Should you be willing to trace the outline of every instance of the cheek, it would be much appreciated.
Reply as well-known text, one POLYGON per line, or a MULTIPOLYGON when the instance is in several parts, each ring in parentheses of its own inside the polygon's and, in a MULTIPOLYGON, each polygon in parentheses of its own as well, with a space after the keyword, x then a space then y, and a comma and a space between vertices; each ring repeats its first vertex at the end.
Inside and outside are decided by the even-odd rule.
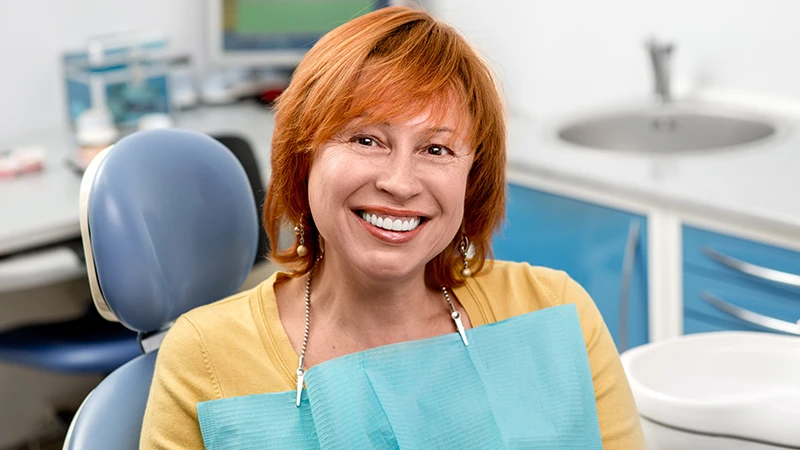
POLYGON ((436 186, 437 197, 446 215, 451 216, 451 221, 459 225, 463 217, 466 191, 466 187, 468 171, 460 168, 444 175, 440 174, 433 185, 436 186))
POLYGON ((463 220, 465 208, 465 197, 463 191, 456 191, 457 195, 452 194, 451 193, 452 197, 449 202, 453 205, 452 213, 453 219, 452 217, 453 222, 458 224, 459 228, 463 220))
POLYGON ((454 222, 458 222, 454 226, 460 228, 464 218, 467 184, 472 161, 470 159, 470 164, 464 166, 458 174, 451 179, 452 186, 450 192, 453 198, 452 200, 455 206, 453 214, 454 214, 454 222))
POLYGON ((308 201, 312 216, 317 216, 318 210, 317 206, 320 202, 319 193, 319 189, 320 183, 317 176, 317 171, 313 169, 309 170, 308 185, 308 201))
POLYGON ((467 185, 471 165, 466 165, 449 179, 451 195, 457 199, 458 208, 459 212, 463 212, 466 195, 467 185))
POLYGON ((314 162, 309 170, 308 187, 309 204, 312 214, 317 214, 320 218, 324 218, 327 210, 343 205, 347 198, 358 186, 360 181, 358 175, 364 171, 357 169, 353 161, 343 157, 338 152, 330 151, 321 154, 314 162))
POLYGON ((329 201, 330 190, 329 173, 330 169, 323 159, 317 158, 313 162, 309 170, 308 181, 308 200, 311 213, 318 225, 320 220, 326 218, 325 208, 329 201))
POLYGON ((314 220, 323 218, 327 215, 325 211, 329 208, 335 198, 336 193, 340 186, 340 184, 331 181, 336 179, 330 172, 330 167, 318 166, 309 171, 308 186, 308 197, 312 215, 316 216, 314 220))

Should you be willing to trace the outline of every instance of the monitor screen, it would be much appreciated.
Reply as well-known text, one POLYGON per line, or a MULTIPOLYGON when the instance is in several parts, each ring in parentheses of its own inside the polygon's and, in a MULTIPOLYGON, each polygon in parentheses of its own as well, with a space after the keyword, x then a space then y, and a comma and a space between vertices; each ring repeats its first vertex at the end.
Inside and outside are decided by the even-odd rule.
POLYGON ((275 66, 295 66, 302 57, 324 34, 351 19, 391 4, 391 0, 208 0, 209 39, 212 63, 220 65, 232 64, 275 66))

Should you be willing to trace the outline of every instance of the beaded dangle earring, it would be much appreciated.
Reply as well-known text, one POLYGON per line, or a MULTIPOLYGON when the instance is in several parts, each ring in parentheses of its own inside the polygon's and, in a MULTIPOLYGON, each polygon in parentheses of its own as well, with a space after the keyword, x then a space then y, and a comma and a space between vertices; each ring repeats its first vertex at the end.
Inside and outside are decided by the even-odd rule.
POLYGON ((305 245, 304 234, 304 227, 301 221, 295 226, 294 231, 295 235, 299 237, 298 238, 299 244, 296 249, 296 254, 301 257, 307 256, 308 250, 305 245))
POLYGON ((465 278, 469 278, 472 274, 472 273, 468 266, 468 251, 470 244, 468 239, 465 234, 464 234, 459 247, 459 252, 461 253, 463 260, 463 267, 461 271, 461 275, 465 278))

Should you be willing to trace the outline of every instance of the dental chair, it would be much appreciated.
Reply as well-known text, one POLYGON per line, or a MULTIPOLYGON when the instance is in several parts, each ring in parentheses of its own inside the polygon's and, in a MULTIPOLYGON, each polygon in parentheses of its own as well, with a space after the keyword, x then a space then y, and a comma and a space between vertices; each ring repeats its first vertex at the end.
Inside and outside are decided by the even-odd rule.
MULTIPOLYGON (((103 319, 91 305, 79 316, 66 321, 50 323, 33 323, 0 332, 0 362, 14 363, 51 372, 73 374, 108 374, 141 353, 136 333, 118 324, 103 319)), ((0 293, 69 280, 86 272, 85 257, 80 237, 12 258, 0 259, 0 293), (34 265, 43 267, 33 270, 34 265)), ((254 203, 259 210, 264 201, 265 191, 257 161, 250 143, 241 137, 233 135, 211 136, 226 147, 244 167, 254 198, 254 203)), ((269 250, 269 242, 258 219, 259 234, 254 264, 264 263, 269 250)))
POLYGON ((121 322, 127 328, 136 331, 143 353, 114 371, 91 392, 77 412, 67 432, 64 449, 87 450, 112 449, 138 449, 141 426, 159 344, 175 319, 195 307, 216 301, 234 293, 246 278, 256 258, 258 238, 258 221, 252 189, 241 163, 223 144, 207 136, 183 130, 162 129, 134 133, 102 152, 94 159, 84 175, 81 187, 81 230, 93 302, 99 313, 108 320, 121 322))

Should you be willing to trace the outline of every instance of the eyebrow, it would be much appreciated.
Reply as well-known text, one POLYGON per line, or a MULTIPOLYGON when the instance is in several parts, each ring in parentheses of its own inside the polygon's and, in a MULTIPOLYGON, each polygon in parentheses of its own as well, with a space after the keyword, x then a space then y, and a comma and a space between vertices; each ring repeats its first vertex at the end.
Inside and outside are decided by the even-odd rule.
MULTIPOLYGON (((426 130, 432 133, 430 134, 445 133, 454 133, 455 131, 454 129, 447 127, 440 127, 436 128, 429 128, 426 130)), ((377 124, 377 125, 381 127, 391 128, 393 126, 389 123, 388 122, 384 122, 377 124)))
POLYGON ((451 128, 447 127, 441 127, 437 128, 429 129, 431 131, 435 134, 436 133, 453 133, 456 131, 451 128))

